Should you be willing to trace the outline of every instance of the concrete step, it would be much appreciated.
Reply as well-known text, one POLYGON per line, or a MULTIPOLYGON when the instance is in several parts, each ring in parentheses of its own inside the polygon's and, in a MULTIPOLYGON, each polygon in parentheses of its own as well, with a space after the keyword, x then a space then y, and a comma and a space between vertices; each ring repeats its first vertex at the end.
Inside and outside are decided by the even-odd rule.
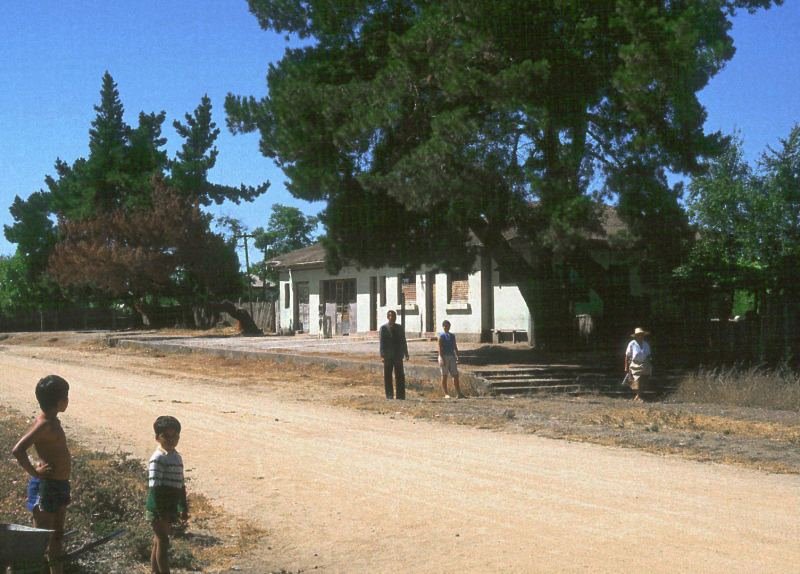
POLYGON ((502 386, 492 387, 493 392, 500 394, 512 394, 516 395, 523 394, 552 393, 580 393, 585 389, 580 385, 573 384, 569 385, 551 385, 529 386, 502 386))
POLYGON ((606 374, 593 370, 544 367, 525 367, 521 368, 485 369, 474 372, 486 382, 489 392, 497 394, 528 394, 548 392, 553 393, 573 393, 586 392, 595 388, 609 378, 606 374))
POLYGON ((539 378, 550 378, 554 377, 563 378, 574 378, 581 377, 584 376, 578 373, 558 372, 550 372, 544 371, 533 373, 523 373, 511 371, 495 371, 495 372, 479 374, 481 376, 488 379, 493 378, 514 378, 519 379, 528 378, 532 379, 539 378))
MULTIPOLYGON (((497 369, 491 370, 481 369, 477 369, 472 371, 476 375, 486 378, 501 376, 518 377, 539 377, 543 376, 570 377, 614 377, 613 373, 603 371, 575 369, 497 369)), ((622 379, 622 374, 619 378, 622 379)))
MULTIPOLYGON (((525 366, 510 365, 498 368, 480 368, 471 372, 482 379, 488 392, 494 394, 514 394, 518 395, 544 393, 582 393, 599 392, 603 394, 624 396, 631 393, 628 388, 621 385, 623 376, 610 366, 598 365, 583 367, 569 365, 525 366)), ((676 384, 666 376, 659 381, 656 394, 670 393, 676 389, 676 384)))
POLYGON ((528 386, 536 386, 552 384, 580 384, 574 377, 570 378, 521 378, 505 377, 501 378, 485 378, 491 386, 512 384, 528 386))

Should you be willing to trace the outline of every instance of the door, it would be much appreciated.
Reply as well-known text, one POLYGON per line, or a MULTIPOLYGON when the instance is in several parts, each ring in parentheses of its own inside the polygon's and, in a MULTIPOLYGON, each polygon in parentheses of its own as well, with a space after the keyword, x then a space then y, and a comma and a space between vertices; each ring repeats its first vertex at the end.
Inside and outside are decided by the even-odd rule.
POLYGON ((298 282, 295 286, 296 300, 294 326, 295 331, 299 331, 308 332, 309 326, 309 282, 298 282))
POLYGON ((322 289, 322 300, 324 304, 330 303, 335 305, 336 313, 332 326, 333 328, 333 333, 339 335, 353 333, 357 332, 357 326, 355 322, 355 315, 353 315, 351 324, 351 311, 350 304, 356 303, 356 279, 338 279, 334 280, 323 280, 321 285, 322 289))

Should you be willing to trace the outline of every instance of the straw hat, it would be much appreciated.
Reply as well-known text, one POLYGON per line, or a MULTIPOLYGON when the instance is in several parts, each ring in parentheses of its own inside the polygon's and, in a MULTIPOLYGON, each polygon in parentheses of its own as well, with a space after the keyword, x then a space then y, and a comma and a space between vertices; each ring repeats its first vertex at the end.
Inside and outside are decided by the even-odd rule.
POLYGON ((649 335, 649 332, 641 328, 637 327, 636 329, 635 327, 634 333, 629 336, 634 337, 640 335, 646 336, 649 335))

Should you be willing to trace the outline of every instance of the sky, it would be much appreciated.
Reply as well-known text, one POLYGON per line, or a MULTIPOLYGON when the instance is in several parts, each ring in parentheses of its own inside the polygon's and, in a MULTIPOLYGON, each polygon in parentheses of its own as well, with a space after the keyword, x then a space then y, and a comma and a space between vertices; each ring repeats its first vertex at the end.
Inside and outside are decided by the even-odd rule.
MULTIPOLYGON (((213 214, 239 218, 249 230, 267 224, 273 203, 295 206, 308 215, 316 215, 325 205, 295 199, 286 191, 282 172, 258 151, 258 134, 232 135, 225 129, 224 100, 227 93, 265 97, 267 65, 280 59, 286 46, 285 37, 260 29, 245 0, 42 0, 35 2, 5 2, 0 17, 0 203, 0 226, 14 223, 8 210, 15 196, 25 197, 43 188, 46 175, 53 175, 57 157, 69 163, 88 155, 89 127, 95 116, 103 74, 108 70, 116 81, 129 125, 137 125, 139 112, 167 112, 163 135, 169 140, 166 149, 172 157, 182 142, 172 128, 172 120, 181 120, 195 109, 205 93, 212 100, 215 121, 222 131, 217 141, 219 157, 208 178, 216 183, 229 185, 271 183, 270 190, 253 203, 227 204, 210 209, 213 214)), ((751 15, 744 11, 736 15, 732 32, 738 53, 699 95, 708 112, 706 131, 738 132, 743 139, 746 159, 753 165, 768 146, 776 147, 800 118, 800 4, 797 0, 786 0, 785 5, 751 15)), ((12 255, 15 247, 0 236, 0 255, 12 255)))

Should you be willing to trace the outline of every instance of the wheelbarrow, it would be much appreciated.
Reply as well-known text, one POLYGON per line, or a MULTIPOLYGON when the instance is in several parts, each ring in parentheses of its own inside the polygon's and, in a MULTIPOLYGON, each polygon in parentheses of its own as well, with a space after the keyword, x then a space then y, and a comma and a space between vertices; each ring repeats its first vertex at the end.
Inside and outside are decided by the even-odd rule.
MULTIPOLYGON (((7 567, 13 567, 15 574, 23 572, 40 572, 44 562, 44 556, 52 530, 41 529, 21 525, 1 523, 0 528, 0 574, 5 574, 7 567)), ((62 561, 70 560, 103 544, 125 533, 125 529, 121 529, 85 544, 61 557, 62 561)))
POLYGON ((0 574, 5 574, 7 568, 13 566, 17 568, 27 565, 42 564, 44 554, 52 531, 13 524, 0 524, 0 574))

